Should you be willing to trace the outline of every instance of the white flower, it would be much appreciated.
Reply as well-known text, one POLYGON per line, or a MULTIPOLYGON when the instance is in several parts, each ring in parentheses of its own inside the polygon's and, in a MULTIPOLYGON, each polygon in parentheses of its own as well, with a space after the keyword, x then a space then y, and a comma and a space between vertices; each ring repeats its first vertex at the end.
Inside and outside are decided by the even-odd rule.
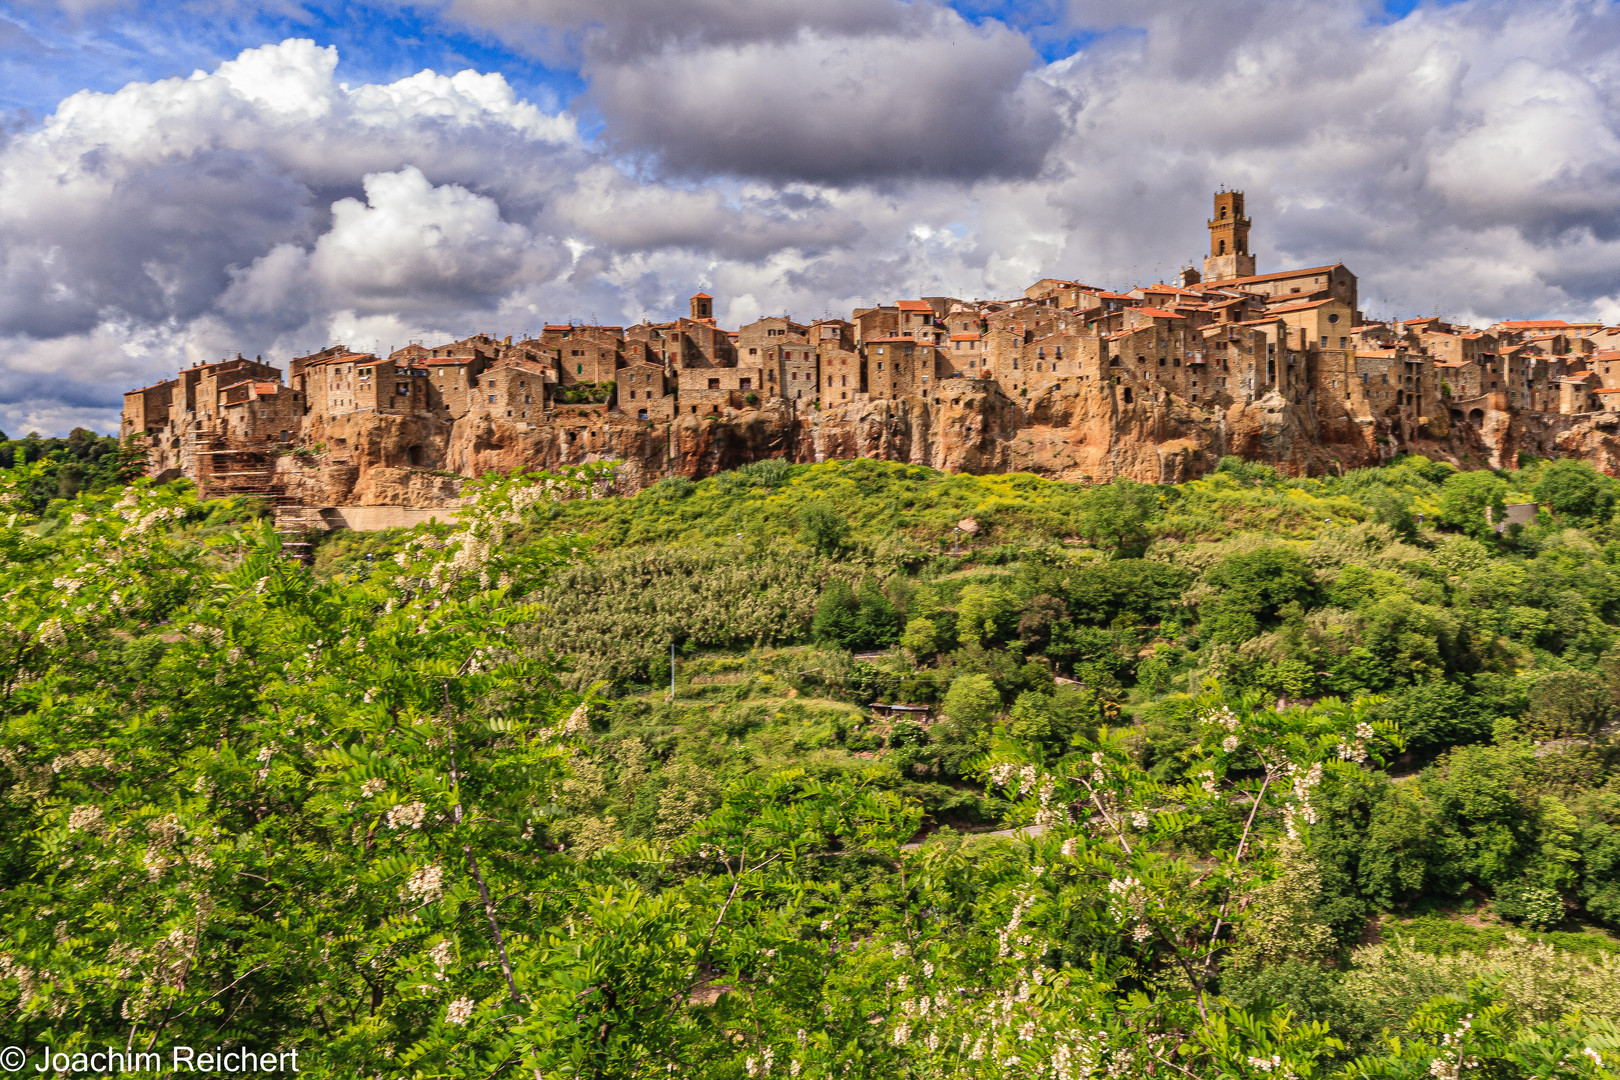
POLYGON ((1149 827, 1150 823, 1149 815, 1143 811, 1135 811, 1132 816, 1132 820, 1134 827, 1141 829, 1145 829, 1149 827))
POLYGON ((1077 840, 1073 837, 1065 841, 1061 847, 1060 851, 1062 856, 1072 858, 1077 854, 1078 848, 1077 840))
POLYGON ((1221 744, 1223 751, 1229 754, 1234 752, 1238 749, 1239 743, 1237 736, 1233 735, 1229 735, 1223 739, 1221 744))
POLYGON ((436 966, 442 969, 448 967, 453 957, 453 950, 452 943, 447 939, 440 942, 430 950, 429 957, 436 966))
POLYGON ((437 900, 443 891, 443 872, 441 868, 431 865, 417 869, 406 882, 405 889, 405 899, 410 900, 420 899, 429 902, 437 900))
POLYGON ((897 1027, 893 1033, 891 1041, 896 1046, 903 1046, 908 1042, 911 1030, 908 1022, 902 1021, 897 1027))
POLYGON ((75 807, 69 816, 67 824, 70 831, 90 831, 99 823, 102 817, 102 812, 100 807, 92 805, 81 805, 75 807))
POLYGON ((571 713, 562 726, 562 734, 577 734, 588 730, 588 710, 585 704, 581 702, 571 713))
POLYGON ((365 781, 361 787, 361 792, 363 796, 368 798, 373 797, 383 792, 386 788, 386 781, 381 778, 372 778, 365 781))
POLYGON ((474 1002, 469 998, 464 997, 458 999, 450 1004, 447 1009, 446 1022, 453 1025, 460 1026, 465 1025, 471 1017, 474 1011, 474 1002))
POLYGON ((420 828, 425 816, 425 807, 420 801, 407 804, 402 804, 391 807, 386 814, 386 823, 389 828, 400 828, 405 827, 420 828))

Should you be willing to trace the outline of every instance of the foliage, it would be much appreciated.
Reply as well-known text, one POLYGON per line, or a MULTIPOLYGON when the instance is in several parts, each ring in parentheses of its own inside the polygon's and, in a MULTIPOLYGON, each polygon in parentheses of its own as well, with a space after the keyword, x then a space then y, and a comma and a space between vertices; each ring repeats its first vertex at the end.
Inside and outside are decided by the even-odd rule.
POLYGON ((183 483, 39 501, 40 461, 6 471, 0 694, 0 1001, 28 1045, 298 1045, 316 1075, 621 1077, 1604 1076, 1620 1044, 1620 784, 1611 736, 1620 681, 1620 560, 1605 477, 1563 463, 1532 462, 1499 477, 1407 456, 1384 467, 1310 479, 1227 458, 1213 475, 1175 487, 953 476, 886 462, 757 463, 705 480, 672 477, 631 498, 606 496, 607 468, 480 480, 460 524, 327 539, 310 571, 287 560, 251 503, 200 503, 183 483), (1484 528, 1484 508, 1531 492, 1550 514, 1511 537, 1484 528), (980 526, 960 551, 954 525, 970 515, 980 526))

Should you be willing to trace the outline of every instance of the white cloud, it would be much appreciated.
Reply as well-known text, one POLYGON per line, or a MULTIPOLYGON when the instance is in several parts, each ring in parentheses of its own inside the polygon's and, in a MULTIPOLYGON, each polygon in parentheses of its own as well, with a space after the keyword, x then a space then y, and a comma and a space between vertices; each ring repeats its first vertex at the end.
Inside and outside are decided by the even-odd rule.
POLYGON ((495 73, 421 73, 384 85, 340 86, 334 51, 300 40, 247 51, 214 72, 71 96, 40 126, 0 146, 0 424, 115 409, 120 390, 237 350, 274 360, 342 338, 362 348, 480 330, 518 331, 561 318, 669 318, 702 286, 732 324, 784 309, 807 318, 909 294, 1010 295, 1047 273, 1116 285, 1165 276, 1202 255, 1209 193, 1221 183, 1246 189, 1262 268, 1343 260, 1361 275, 1365 309, 1489 319, 1537 314, 1618 316, 1620 295, 1620 23, 1611 4, 1566 0, 1425 7, 1386 26, 1368 3, 1333 5, 1287 0, 1070 4, 1070 26, 1103 33, 1076 55, 1042 66, 1021 35, 994 21, 977 27, 926 1, 677 0, 648 7, 568 0, 454 0, 446 14, 578 59, 605 134, 582 139, 571 115, 541 111, 495 73))

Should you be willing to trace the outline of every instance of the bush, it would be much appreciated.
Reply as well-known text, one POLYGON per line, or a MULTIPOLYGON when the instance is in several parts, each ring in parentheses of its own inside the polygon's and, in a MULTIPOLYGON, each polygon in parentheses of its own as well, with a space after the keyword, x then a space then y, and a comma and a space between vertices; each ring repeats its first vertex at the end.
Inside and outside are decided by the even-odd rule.
POLYGON ((1520 923, 1535 929, 1547 929, 1562 921, 1565 915, 1564 903, 1559 893, 1554 889, 1525 882, 1511 884, 1497 891, 1492 903, 1493 912, 1509 922, 1520 923))

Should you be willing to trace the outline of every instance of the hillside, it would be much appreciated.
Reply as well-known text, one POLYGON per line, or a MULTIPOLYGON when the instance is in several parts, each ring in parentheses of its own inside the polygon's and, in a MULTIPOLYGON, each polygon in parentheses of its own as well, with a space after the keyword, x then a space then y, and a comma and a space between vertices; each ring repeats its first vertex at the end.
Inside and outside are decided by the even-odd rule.
POLYGON ((9 469, 2 618, 12 630, 0 707, 0 986, 10 1029, 58 1049, 179 1044, 304 1050, 302 1071, 324 1076, 1056 1077, 1605 1076, 1620 1047, 1620 779, 1611 735, 1620 705, 1620 484, 1575 460, 1472 473, 1408 456, 1341 476, 1296 479, 1234 458, 1184 485, 1075 485, 1023 474, 970 476, 883 461, 757 462, 703 481, 669 478, 632 497, 600 497, 602 469, 479 480, 462 524, 325 537, 309 569, 282 557, 265 508, 243 499, 199 501, 185 482, 38 497, 48 463, 9 469), (1505 505, 1533 500, 1541 514, 1496 534, 1505 505))

